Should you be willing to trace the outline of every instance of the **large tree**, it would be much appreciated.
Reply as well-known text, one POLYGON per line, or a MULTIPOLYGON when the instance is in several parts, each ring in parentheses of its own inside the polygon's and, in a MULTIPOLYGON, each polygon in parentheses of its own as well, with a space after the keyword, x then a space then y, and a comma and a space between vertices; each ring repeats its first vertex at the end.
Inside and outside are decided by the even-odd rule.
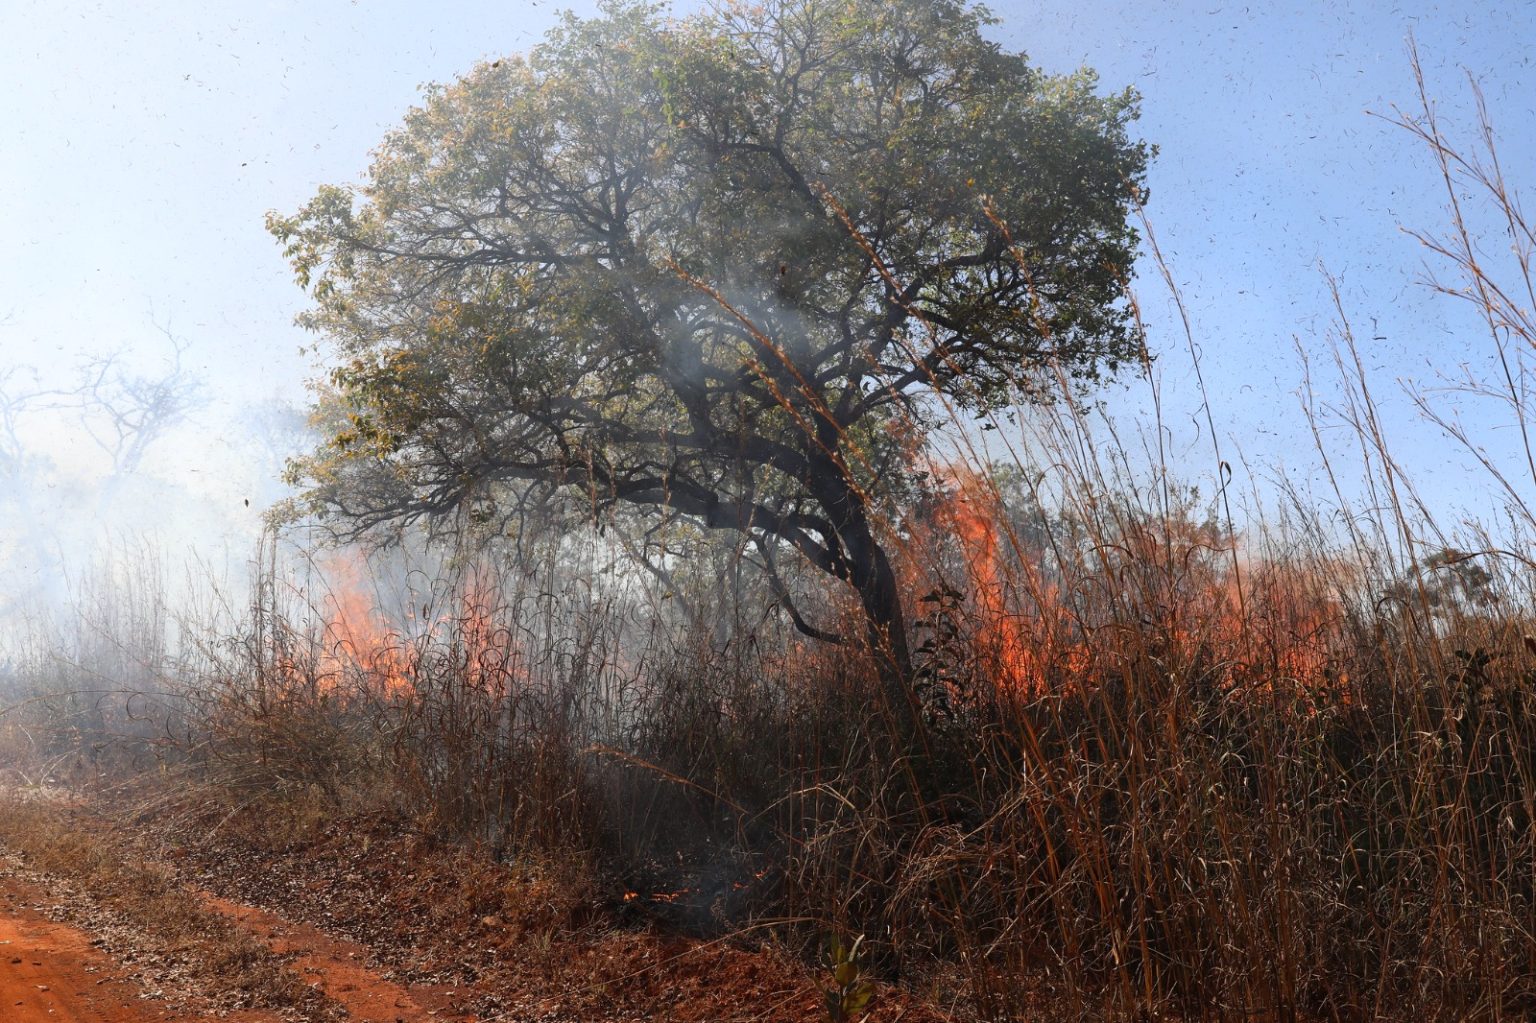
POLYGON ((621 504, 748 534, 771 567, 797 556, 855 590, 874 639, 899 677, 908 664, 902 605, 881 520, 923 426, 939 415, 985 413, 1037 395, 1042 366, 1086 385, 1138 353, 1140 341, 1123 294, 1137 238, 1128 220, 1150 153, 1127 133, 1137 111, 1134 93, 1100 95, 1092 72, 1051 77, 986 38, 987 12, 959 0, 770 0, 717 6, 680 21, 645 3, 612 3, 593 21, 569 18, 529 55, 484 63, 451 85, 434 87, 383 142, 362 185, 325 188, 295 216, 270 219, 314 305, 303 321, 330 339, 338 359, 327 392, 333 427, 323 447, 294 466, 313 508, 356 530, 466 513, 495 520, 519 487, 579 492, 595 511, 621 504))

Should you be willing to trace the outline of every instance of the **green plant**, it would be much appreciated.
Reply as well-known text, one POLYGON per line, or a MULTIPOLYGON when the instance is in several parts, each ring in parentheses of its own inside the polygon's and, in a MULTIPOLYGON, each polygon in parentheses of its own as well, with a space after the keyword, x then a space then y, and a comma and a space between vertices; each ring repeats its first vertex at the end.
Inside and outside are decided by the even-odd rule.
POLYGON ((861 955, 864 938, 861 934, 850 944, 835 936, 829 939, 826 960, 833 984, 824 989, 824 1002, 830 1023, 849 1023, 866 1018, 874 996, 873 984, 865 977, 861 955))

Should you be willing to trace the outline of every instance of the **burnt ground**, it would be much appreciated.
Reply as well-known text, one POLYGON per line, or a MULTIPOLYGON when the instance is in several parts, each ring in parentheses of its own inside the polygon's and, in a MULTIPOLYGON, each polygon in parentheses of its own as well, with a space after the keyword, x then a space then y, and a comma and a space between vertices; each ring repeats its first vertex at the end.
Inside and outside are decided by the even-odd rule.
MULTIPOLYGON (((664 921, 597 897, 589 883, 558 865, 504 865, 404 830, 378 816, 332 821, 279 841, 262 815, 216 815, 189 805, 173 814, 163 806, 153 815, 107 817, 84 807, 57 806, 49 811, 68 829, 122 855, 154 860, 211 911, 269 947, 322 1000, 282 1011, 285 1018, 392 1023, 462 1020, 466 1023, 615 1023, 639 1020, 675 1020, 681 1023, 826 1020, 818 972, 774 944, 772 928, 707 940, 671 932, 664 921)), ((75 912, 76 942, 54 941, 64 959, 81 964, 58 990, 80 988, 79 977, 118 976, 101 1006, 122 1003, 119 1014, 37 1017, 105 1023, 226 1018, 242 1023, 266 1023, 278 1015, 239 1016, 252 1010, 228 998, 198 1001, 195 982, 159 1015, 141 995, 166 988, 159 974, 133 971, 141 944, 120 936, 103 948, 95 931, 107 925, 103 913, 75 912), (125 1014, 148 1003, 151 1015, 125 1014)), ((952 1017, 895 989, 880 989, 871 1021, 927 1023, 952 1017)), ((69 885, 68 878, 34 875, 30 881, 10 876, 6 883, 69 885)))

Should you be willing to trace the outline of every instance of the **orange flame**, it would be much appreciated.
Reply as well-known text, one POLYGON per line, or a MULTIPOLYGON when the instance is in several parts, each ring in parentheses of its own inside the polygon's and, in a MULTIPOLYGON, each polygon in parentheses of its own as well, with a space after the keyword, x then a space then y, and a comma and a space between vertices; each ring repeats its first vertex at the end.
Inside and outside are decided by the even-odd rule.
POLYGON ((456 682, 495 696, 505 696, 508 685, 524 677, 520 648, 511 631, 498 624, 495 581, 482 572, 467 573, 452 600, 440 611, 429 602, 420 607, 419 615, 412 600, 398 623, 382 608, 375 587, 365 582, 368 574, 363 557, 336 555, 319 566, 327 587, 319 603, 323 618, 315 667, 321 691, 332 695, 344 689, 350 695, 369 693, 393 699, 413 695, 429 649, 434 659, 447 657, 456 682))
POLYGON ((910 551, 902 570, 908 586, 932 589, 934 578, 962 586, 969 650, 983 676, 1016 693, 1035 693, 1094 685, 1095 668, 1107 670, 1150 656, 1164 666, 1197 667, 1204 678, 1219 678, 1228 690, 1248 692, 1339 690, 1347 683, 1335 656, 1345 615, 1336 590, 1344 566, 1296 565, 1234 558, 1234 541, 1217 527, 1175 514, 1165 520, 1125 514, 1109 540, 1098 536, 1086 551, 1068 549, 1065 558, 1031 548, 1015 531, 996 487, 978 472, 950 465, 934 472, 948 486, 925 522, 909 523, 910 551), (960 581, 944 570, 943 550, 959 562, 960 581))
POLYGON ((374 595, 363 582, 364 572, 360 556, 348 557, 338 555, 327 560, 321 567, 327 587, 321 603, 325 616, 321 634, 320 675, 332 692, 344 682, 373 688, 385 695, 399 695, 409 691, 415 666, 408 646, 399 630, 388 625, 374 595))
POLYGON ((953 539, 961 562, 974 644, 984 672, 1017 692, 1040 692, 1049 686, 1054 675, 1080 672, 1087 666, 1089 649, 1078 640, 1073 613, 1061 598, 1058 584, 1046 578, 1043 552, 1024 550, 1022 540, 1013 533, 998 493, 982 475, 963 467, 948 467, 939 474, 950 482, 949 496, 937 507, 933 525, 953 539))

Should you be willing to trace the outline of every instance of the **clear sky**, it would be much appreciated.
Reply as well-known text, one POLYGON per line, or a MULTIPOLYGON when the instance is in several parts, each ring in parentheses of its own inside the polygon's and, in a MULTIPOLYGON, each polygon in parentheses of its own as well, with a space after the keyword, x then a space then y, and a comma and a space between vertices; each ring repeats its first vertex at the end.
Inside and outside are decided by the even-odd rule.
MULTIPOLYGON (((291 320, 304 301, 262 219, 267 210, 293 211, 322 183, 356 180, 374 146, 430 81, 449 80, 481 58, 528 49, 552 23, 557 5, 544 1, 416 3, 393 0, 163 0, 134 4, 65 0, 0 0, 0 314, 0 369, 31 364, 45 381, 64 382, 88 354, 121 350, 150 370, 167 351, 164 330, 185 340, 208 401, 146 467, 202 502, 208 527, 248 531, 273 488, 270 467, 243 442, 251 411, 274 400, 303 401, 302 381, 318 366, 291 320)), ((1488 345, 1470 320, 1417 285, 1424 254, 1400 228, 1440 229, 1445 201, 1427 155, 1402 131, 1371 115, 1417 103, 1405 43, 1413 32, 1446 117, 1468 126, 1466 70, 1483 82, 1512 178, 1536 183, 1536 3, 1294 3, 999 0, 995 36, 1054 72, 1096 66, 1107 89, 1133 84, 1145 97, 1140 132, 1162 150, 1151 174, 1150 215, 1191 314, 1219 426, 1256 466, 1306 469, 1311 442, 1297 411, 1294 341, 1317 351, 1332 316, 1319 265, 1337 274, 1381 392, 1431 495, 1480 507, 1448 444, 1414 426, 1392 380, 1487 361, 1488 345)), ((1196 474, 1211 467, 1196 431, 1187 355, 1153 268, 1145 267, 1141 288, 1180 446, 1196 474)), ((33 419, 28 437, 61 475, 86 478, 102 469, 85 438, 59 417, 33 419)), ((1122 413, 1135 411, 1145 390, 1129 387, 1110 398, 1122 413)), ((1514 434, 1491 420, 1478 428, 1503 452, 1514 434)), ((1468 399, 1464 415, 1484 414, 1468 399)))

